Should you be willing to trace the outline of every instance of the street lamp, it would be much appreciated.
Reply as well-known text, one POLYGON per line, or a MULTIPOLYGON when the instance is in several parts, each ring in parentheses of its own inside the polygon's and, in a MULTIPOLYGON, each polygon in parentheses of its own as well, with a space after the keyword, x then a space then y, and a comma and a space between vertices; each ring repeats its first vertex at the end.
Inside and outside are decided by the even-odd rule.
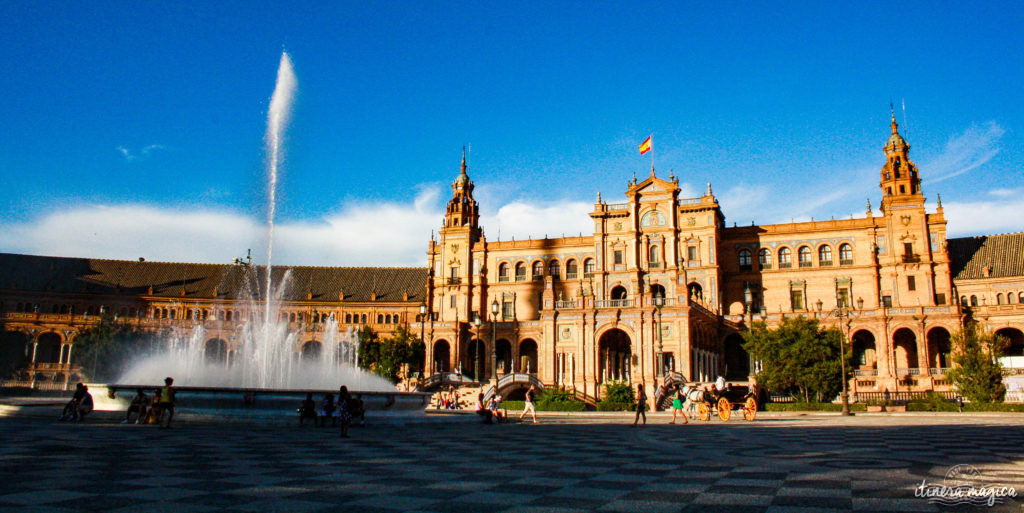
MULTIPOLYGON (((838 306, 829 313, 829 317, 836 318, 841 325, 841 351, 842 389, 842 408, 841 415, 848 416, 852 415, 849 408, 847 377, 845 363, 845 343, 850 327, 851 318, 855 313, 859 314, 863 307, 863 298, 858 298, 856 311, 844 304, 838 306)), ((819 299, 819 312, 821 302, 819 299)))
MULTIPOLYGON (((421 329, 421 333, 420 340, 425 346, 424 335, 424 330, 426 317, 425 316, 427 309, 425 302, 421 302, 419 306, 420 321, 421 329)), ((424 347, 424 354, 426 354, 426 347, 424 347)), ((423 362, 424 369, 425 371, 425 362, 423 362)))
POLYGON ((491 304, 492 324, 492 376, 494 380, 494 394, 497 395, 497 386, 498 382, 497 371, 496 335, 496 325, 500 306, 496 298, 494 299, 491 304))
POLYGON ((480 329, 482 322, 480 316, 478 315, 474 318, 473 324, 476 329, 476 339, 474 345, 474 369, 475 379, 479 382, 483 372, 481 366, 483 362, 479 347, 480 339, 480 329))

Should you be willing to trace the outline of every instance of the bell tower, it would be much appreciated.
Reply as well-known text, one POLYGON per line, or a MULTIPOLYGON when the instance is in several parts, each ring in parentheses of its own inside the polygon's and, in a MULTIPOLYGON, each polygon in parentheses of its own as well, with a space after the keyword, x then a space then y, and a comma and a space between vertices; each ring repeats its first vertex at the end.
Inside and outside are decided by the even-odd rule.
POLYGON ((891 205, 907 205, 924 203, 917 166, 909 158, 910 146, 900 134, 893 113, 891 119, 891 135, 884 147, 884 152, 887 159, 881 170, 880 185, 883 194, 882 205, 883 211, 888 211, 891 205))
POLYGON ((468 231, 473 238, 479 237, 479 205, 473 198, 472 193, 474 186, 467 173, 466 154, 464 148, 460 173, 452 184, 453 195, 447 206, 442 233, 453 231, 459 232, 468 231))

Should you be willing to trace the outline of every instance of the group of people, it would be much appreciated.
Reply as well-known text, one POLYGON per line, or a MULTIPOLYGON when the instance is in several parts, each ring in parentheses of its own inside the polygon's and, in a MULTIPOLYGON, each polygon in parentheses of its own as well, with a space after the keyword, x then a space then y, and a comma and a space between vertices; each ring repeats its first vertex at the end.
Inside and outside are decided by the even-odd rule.
POLYGON ((308 393, 298 410, 300 426, 304 425, 306 420, 311 420, 314 426, 325 427, 329 421, 332 427, 340 425, 341 437, 349 437, 348 430, 354 420, 358 420, 360 426, 365 425, 365 409, 361 394, 350 395, 346 386, 341 386, 336 401, 333 394, 325 394, 318 407, 312 393, 308 393))
MULTIPOLYGON (((481 416, 483 422, 489 424, 496 422, 504 422, 508 420, 507 411, 501 408, 502 397, 496 394, 488 401, 485 402, 484 394, 479 392, 476 404, 476 413, 481 416)), ((536 412, 534 401, 536 393, 535 387, 532 384, 525 394, 524 399, 524 409, 519 417, 519 421, 523 419, 527 413, 531 414, 533 423, 537 423, 536 412)))
POLYGON ((442 390, 438 397, 437 408, 439 409, 452 410, 461 409, 462 405, 460 399, 457 389, 453 386, 449 386, 448 390, 442 390))
POLYGON ((173 378, 167 377, 163 388, 154 390, 152 396, 147 395, 144 389, 140 388, 132 399, 127 410, 126 415, 122 423, 131 423, 133 414, 135 414, 135 424, 158 424, 162 428, 169 428, 174 415, 175 393, 173 386, 173 378), (166 412, 166 421, 164 416, 166 412))

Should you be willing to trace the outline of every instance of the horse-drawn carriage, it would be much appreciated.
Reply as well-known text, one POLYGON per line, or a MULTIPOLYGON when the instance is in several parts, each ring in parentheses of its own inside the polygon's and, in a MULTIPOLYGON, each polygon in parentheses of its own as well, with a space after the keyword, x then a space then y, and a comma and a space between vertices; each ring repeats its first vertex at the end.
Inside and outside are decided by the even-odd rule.
POLYGON ((744 419, 748 421, 755 420, 758 406, 755 393, 746 386, 740 386, 730 385, 723 391, 716 394, 711 392, 697 389, 691 392, 690 400, 697 404, 699 418, 704 421, 710 420, 713 411, 717 412, 718 417, 723 421, 729 421, 733 409, 738 409, 742 411, 744 419))

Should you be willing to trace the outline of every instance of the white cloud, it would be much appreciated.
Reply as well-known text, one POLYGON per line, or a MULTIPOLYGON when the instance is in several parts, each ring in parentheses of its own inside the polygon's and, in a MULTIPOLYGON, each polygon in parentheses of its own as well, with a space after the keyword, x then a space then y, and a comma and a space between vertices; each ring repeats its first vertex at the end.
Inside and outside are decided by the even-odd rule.
MULTIPOLYGON (((252 248, 255 261, 265 262, 267 229, 262 219, 236 212, 127 204, 123 205, 86 205, 53 212, 25 222, 0 222, 0 251, 44 255, 121 259, 144 257, 151 261, 170 261, 227 263, 252 248)), ((284 222, 276 224, 273 263, 278 264, 333 266, 423 266, 431 232, 441 228, 444 212, 440 188, 433 186, 423 188, 407 202, 380 203, 367 201, 348 204, 336 212, 320 218, 296 222, 284 222)), ((482 217, 481 222, 489 239, 496 240, 500 229, 502 239, 570 235, 592 233, 592 222, 587 214, 592 208, 591 204, 570 201, 539 204, 519 199, 501 206, 495 214, 482 217)))
POLYGON ((165 149, 165 146, 158 144, 151 144, 141 148, 138 152, 134 152, 124 146, 117 146, 116 149, 127 161, 132 161, 150 156, 154 151, 165 149))
POLYGON ((1021 212, 1024 212, 1024 196, 1018 195, 990 201, 966 202, 943 202, 944 213, 948 223, 947 228, 948 234, 953 237, 1003 233, 1018 232, 1022 230, 1021 219, 1021 212))
POLYGON ((971 171, 985 164, 1000 152, 999 141, 1006 131, 994 121, 990 121, 980 126, 974 125, 959 134, 953 136, 948 140, 941 153, 926 165, 921 166, 922 173, 929 183, 936 183, 971 171))

